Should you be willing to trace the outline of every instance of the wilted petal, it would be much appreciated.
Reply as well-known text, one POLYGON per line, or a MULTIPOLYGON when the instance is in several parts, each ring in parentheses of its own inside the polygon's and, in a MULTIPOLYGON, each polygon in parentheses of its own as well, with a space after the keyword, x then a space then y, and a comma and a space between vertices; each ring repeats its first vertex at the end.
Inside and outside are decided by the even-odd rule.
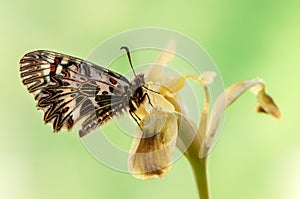
POLYGON ((204 142, 198 155, 202 158, 208 155, 216 138, 216 135, 221 116, 225 109, 233 103, 237 99, 246 91, 249 90, 253 92, 257 96, 258 102, 258 111, 267 113, 272 115, 277 118, 281 117, 279 110, 274 102, 270 96, 265 93, 265 86, 264 82, 260 79, 252 79, 254 80, 243 81, 235 84, 227 88, 217 99, 213 107, 210 119, 210 121, 207 133, 206 133, 204 142))
POLYGON ((166 173, 169 169, 172 163, 173 152, 175 148, 177 133, 177 118, 175 113, 173 112, 164 111, 162 107, 159 106, 155 106, 150 113, 143 118, 140 124, 141 128, 137 128, 137 134, 134 140, 130 150, 130 155, 128 161, 128 168, 132 175, 137 178, 146 180, 151 179, 158 177, 162 178, 166 173))
POLYGON ((281 114, 277 106, 273 100, 270 96, 266 94, 264 84, 259 84, 250 89, 257 97, 258 101, 258 103, 256 107, 256 111, 273 115, 274 117, 279 119, 281 118, 281 114))
POLYGON ((187 79, 191 79, 201 84, 204 88, 206 97, 208 97, 209 96, 208 91, 207 84, 211 84, 214 80, 216 73, 213 71, 207 71, 202 73, 204 74, 200 76, 192 75, 188 75, 188 74, 181 76, 175 76, 167 78, 166 77, 163 81, 157 82, 156 81, 154 86, 153 84, 153 90, 157 91, 158 92, 165 98, 174 106, 176 111, 181 113, 186 114, 186 110, 183 108, 185 108, 179 98, 178 93, 185 85, 187 79))
POLYGON ((170 90, 171 93, 173 94, 177 92, 182 89, 185 85, 186 78, 185 78, 182 76, 174 76, 172 77, 166 78, 162 81, 160 81, 161 85, 162 85, 170 90))
POLYGON ((182 153, 183 153, 187 156, 188 156, 192 155, 189 153, 195 153, 195 151, 199 151, 199 147, 198 149, 194 148, 191 149, 191 147, 195 147, 200 146, 201 140, 198 136, 197 138, 195 137, 200 135, 195 133, 197 132, 197 127, 194 121, 193 121, 186 116, 180 113, 176 113, 177 117, 178 129, 178 136, 176 145, 182 153))
POLYGON ((181 114, 177 114, 180 119, 179 133, 179 137, 177 143, 178 148, 183 152, 185 152, 185 155, 189 158, 192 156, 198 156, 198 153, 203 142, 204 141, 207 130, 208 116, 210 107, 210 103, 209 92, 207 85, 213 83, 214 78, 216 75, 216 73, 212 71, 207 71, 209 72, 204 72, 202 76, 188 75, 183 76, 184 79, 192 79, 199 83, 203 87, 205 96, 201 116, 198 129, 193 121, 181 114))
MULTIPOLYGON (((167 96, 173 96, 185 86, 186 82, 187 79, 191 79, 203 85, 210 84, 213 82, 216 75, 217 74, 213 71, 207 71, 203 73, 204 74, 199 76, 195 75, 192 75, 188 74, 180 76, 174 76, 166 78, 166 77, 163 79, 159 81, 160 87, 162 88, 158 89, 162 95, 167 96), (167 93, 169 94, 164 94, 167 93)), ((155 83, 159 83, 157 82, 155 82, 155 83)))
POLYGON ((160 82, 160 81, 165 79, 166 77, 163 73, 163 66, 165 65, 173 59, 175 55, 175 41, 172 40, 168 42, 163 52, 159 54, 159 55, 156 59, 153 64, 148 67, 145 71, 146 77, 146 81, 149 82, 160 82))

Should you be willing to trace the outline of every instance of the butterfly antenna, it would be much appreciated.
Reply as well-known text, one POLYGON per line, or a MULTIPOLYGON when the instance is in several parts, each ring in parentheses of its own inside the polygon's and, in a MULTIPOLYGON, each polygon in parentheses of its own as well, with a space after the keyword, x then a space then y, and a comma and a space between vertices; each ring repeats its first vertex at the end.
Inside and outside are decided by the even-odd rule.
POLYGON ((137 76, 133 67, 131 59, 130 52, 128 48, 129 47, 123 46, 119 49, 121 50, 124 49, 126 51, 129 62, 132 69, 133 73, 135 77, 137 76))

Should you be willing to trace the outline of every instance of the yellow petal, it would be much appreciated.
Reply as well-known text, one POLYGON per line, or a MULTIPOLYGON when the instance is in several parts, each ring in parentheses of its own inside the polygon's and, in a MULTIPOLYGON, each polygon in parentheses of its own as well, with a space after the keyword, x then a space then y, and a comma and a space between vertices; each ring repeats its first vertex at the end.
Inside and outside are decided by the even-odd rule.
POLYGON ((136 135, 130 150, 130 155, 128 161, 128 168, 132 175, 140 179, 146 180, 153 179, 158 177, 162 178, 170 168, 172 163, 172 159, 175 147, 177 134, 177 118, 174 112, 167 112, 163 110, 161 106, 155 106, 150 113, 143 118, 140 124, 141 128, 137 127, 136 135))

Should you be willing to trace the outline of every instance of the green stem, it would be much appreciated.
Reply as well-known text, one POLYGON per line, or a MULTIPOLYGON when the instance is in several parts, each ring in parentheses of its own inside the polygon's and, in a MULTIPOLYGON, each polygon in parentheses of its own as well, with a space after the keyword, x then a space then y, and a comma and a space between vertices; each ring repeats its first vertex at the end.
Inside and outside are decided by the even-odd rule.
POLYGON ((207 157, 200 159, 197 157, 190 157, 189 160, 191 164, 197 184, 198 192, 200 199, 209 199, 209 190, 208 186, 207 167, 207 157))

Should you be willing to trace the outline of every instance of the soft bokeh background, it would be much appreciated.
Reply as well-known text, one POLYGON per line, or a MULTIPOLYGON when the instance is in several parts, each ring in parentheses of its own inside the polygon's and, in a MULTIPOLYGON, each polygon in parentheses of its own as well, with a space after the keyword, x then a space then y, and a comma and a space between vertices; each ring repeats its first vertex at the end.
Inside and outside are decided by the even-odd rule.
POLYGON ((53 134, 49 125, 45 126, 42 121, 42 114, 34 108, 35 102, 20 81, 18 62, 24 53, 36 49, 50 49, 84 58, 98 44, 112 35, 133 28, 148 26, 154 26, 173 29, 183 33, 193 38, 205 47, 220 69, 226 86, 238 81, 259 76, 267 82, 267 90, 277 102, 284 117, 279 121, 263 114, 256 114, 253 110, 256 103, 255 97, 247 93, 228 110, 223 132, 210 157, 209 166, 211 195, 213 199, 300 199, 300 131, 299 112, 300 38, 300 30, 299 1, 240 1, 236 0, 214 1, 123 1, 119 0, 101 1, 19 1, 15 0, 9 1, 0 0, 0 88, 1 92, 0 115, 1 127, 0 150, 0 198, 10 199, 15 198, 29 199, 38 198, 158 198, 197 198, 197 193, 191 169, 186 159, 182 158, 176 162, 171 170, 163 180, 139 181, 128 174, 117 172, 102 165, 86 152, 79 139, 75 130, 69 133, 53 134))

